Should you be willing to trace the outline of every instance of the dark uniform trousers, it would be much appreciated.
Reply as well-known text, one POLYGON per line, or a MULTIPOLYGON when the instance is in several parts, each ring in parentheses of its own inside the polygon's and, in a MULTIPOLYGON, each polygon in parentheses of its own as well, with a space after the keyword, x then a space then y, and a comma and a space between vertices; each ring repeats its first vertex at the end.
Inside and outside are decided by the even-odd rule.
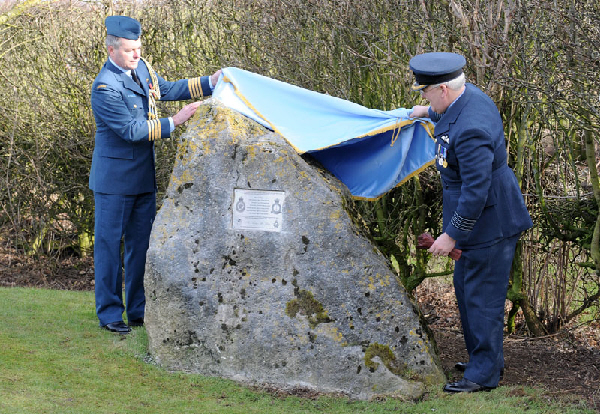
POLYGON ((503 347, 504 307, 508 287, 510 271, 519 234, 509 238, 503 239, 493 245, 479 249, 464 249, 460 258, 455 265, 454 284, 469 361, 464 374, 465 378, 478 384, 494 388, 499 382, 500 371, 504 366, 503 347))
POLYGON ((121 320, 124 309, 122 295, 122 289, 114 289, 123 285, 123 263, 127 271, 125 278, 125 286, 128 321, 144 317, 145 301, 143 282, 146 255, 149 245, 149 239, 156 210, 156 192, 132 195, 107 194, 95 192, 95 243, 94 248, 95 272, 104 277, 96 278, 95 286, 96 310, 101 326, 121 320), (121 256, 121 240, 123 240, 123 256, 121 256))

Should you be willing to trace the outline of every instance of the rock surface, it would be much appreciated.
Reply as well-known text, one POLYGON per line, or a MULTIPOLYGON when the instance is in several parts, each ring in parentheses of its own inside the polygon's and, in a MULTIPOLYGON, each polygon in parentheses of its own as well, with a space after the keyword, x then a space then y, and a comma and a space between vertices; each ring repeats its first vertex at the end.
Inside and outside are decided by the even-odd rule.
POLYGON ((165 199, 154 224, 147 259, 145 282, 147 302, 145 320, 151 354, 158 363, 167 369, 198 373, 287 390, 308 389, 319 392, 344 394, 357 399, 367 399, 384 395, 418 399, 427 384, 443 382, 444 378, 432 341, 421 325, 417 309, 397 280, 387 261, 362 233, 347 205, 349 194, 343 185, 323 171, 309 164, 281 137, 213 100, 208 100, 199 109, 180 142, 175 165, 165 199), (261 204, 270 203, 272 209, 260 210, 261 204))

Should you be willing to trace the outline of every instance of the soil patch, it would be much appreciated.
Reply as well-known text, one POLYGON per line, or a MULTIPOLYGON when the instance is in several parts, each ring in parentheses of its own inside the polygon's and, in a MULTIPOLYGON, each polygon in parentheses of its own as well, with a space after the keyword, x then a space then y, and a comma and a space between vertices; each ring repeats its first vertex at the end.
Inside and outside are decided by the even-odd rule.
MULTIPOLYGON (((537 387, 544 390, 549 399, 586 400, 589 406, 600 412, 600 321, 578 326, 567 326, 556 334, 538 338, 529 337, 524 334, 526 329, 522 315, 518 315, 517 325, 521 330, 520 334, 505 335, 504 343, 505 365, 504 377, 500 385, 537 387)), ((427 279, 416 290, 415 295, 435 337, 444 370, 450 380, 459 380, 463 374, 454 369, 454 364, 459 361, 467 361, 468 356, 465 348, 458 311, 451 282, 443 279, 427 279)), ((510 305, 507 301, 507 314, 510 305)))

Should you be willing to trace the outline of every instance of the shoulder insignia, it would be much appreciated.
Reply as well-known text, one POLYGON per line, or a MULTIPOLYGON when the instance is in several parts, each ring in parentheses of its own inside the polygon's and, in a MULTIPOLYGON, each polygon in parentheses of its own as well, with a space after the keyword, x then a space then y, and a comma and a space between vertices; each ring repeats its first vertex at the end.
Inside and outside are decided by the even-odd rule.
POLYGON ((98 89, 106 88, 108 86, 104 84, 100 84, 102 85, 98 85, 97 88, 98 89))

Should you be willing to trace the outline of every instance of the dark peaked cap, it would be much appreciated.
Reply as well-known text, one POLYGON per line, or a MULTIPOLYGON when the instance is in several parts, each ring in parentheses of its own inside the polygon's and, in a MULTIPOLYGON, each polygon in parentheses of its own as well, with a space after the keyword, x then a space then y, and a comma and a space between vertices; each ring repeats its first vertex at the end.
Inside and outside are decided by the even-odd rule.
POLYGON ((137 40, 141 34, 141 24, 137 20, 127 16, 108 16, 105 21, 105 25, 107 29, 107 34, 122 38, 133 40, 137 40))
POLYGON ((463 68, 466 63, 465 58, 459 54, 447 52, 432 52, 415 56, 410 60, 409 65, 415 76, 416 81, 412 88, 414 90, 419 90, 424 88, 429 85, 434 85, 449 81, 457 77, 463 73, 463 68))

